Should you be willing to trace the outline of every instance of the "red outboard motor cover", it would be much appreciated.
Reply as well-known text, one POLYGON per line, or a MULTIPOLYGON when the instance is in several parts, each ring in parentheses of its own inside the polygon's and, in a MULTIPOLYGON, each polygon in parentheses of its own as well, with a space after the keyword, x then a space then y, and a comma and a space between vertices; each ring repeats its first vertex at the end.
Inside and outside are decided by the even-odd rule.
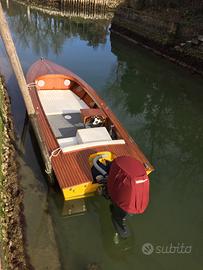
POLYGON ((149 201, 149 179, 146 173, 144 165, 139 161, 131 157, 127 156, 122 156, 115 159, 112 163, 110 170, 108 179, 107 184, 108 193, 113 203, 129 214, 134 214, 143 213, 147 206, 149 201))

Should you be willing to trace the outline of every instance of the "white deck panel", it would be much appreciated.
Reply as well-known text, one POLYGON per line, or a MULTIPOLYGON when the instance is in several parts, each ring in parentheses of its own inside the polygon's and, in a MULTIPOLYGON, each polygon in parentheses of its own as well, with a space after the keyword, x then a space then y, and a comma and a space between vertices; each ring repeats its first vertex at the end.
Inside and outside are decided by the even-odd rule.
POLYGON ((69 113, 80 112, 81 109, 87 109, 89 108, 86 103, 82 100, 70 90, 42 90, 37 92, 41 103, 46 115, 50 115, 63 114, 69 113))
POLYGON ((114 145, 125 144, 125 141, 121 139, 118 140, 104 141, 91 142, 82 144, 71 145, 66 147, 61 147, 61 148, 64 153, 74 151, 78 151, 83 149, 87 149, 88 148, 101 146, 114 145))
POLYGON ((90 143, 88 142, 106 141, 111 141, 112 139, 107 130, 105 127, 94 127, 96 128, 79 129, 77 130, 76 137, 79 144, 90 143))

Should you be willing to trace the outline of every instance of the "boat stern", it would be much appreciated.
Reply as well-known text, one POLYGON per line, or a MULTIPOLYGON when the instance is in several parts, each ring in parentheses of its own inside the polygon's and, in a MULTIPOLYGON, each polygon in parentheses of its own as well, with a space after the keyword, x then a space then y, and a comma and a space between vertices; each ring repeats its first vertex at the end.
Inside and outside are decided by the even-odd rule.
POLYGON ((73 186, 67 188, 63 188, 62 190, 65 201, 74 200, 89 197, 95 195, 95 194, 97 190, 100 185, 101 184, 96 183, 88 182, 86 183, 85 183, 73 186))

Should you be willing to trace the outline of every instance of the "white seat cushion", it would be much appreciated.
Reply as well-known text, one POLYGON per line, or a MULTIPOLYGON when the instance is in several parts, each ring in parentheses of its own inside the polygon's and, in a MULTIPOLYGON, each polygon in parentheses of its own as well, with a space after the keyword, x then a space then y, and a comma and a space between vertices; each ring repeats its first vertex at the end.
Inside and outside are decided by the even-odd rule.
POLYGON ((79 144, 83 144, 92 142, 107 141, 111 141, 112 139, 107 130, 105 127, 94 127, 96 128, 78 129, 76 135, 76 136, 78 143, 79 144))
POLYGON ((46 115, 51 115, 62 114, 80 112, 81 109, 85 109, 89 108, 86 103, 82 100, 70 90, 39 90, 38 93, 39 98, 46 115))
POLYGON ((78 144, 77 143, 76 137, 69 137, 67 138, 62 138, 57 140, 60 147, 60 148, 64 149, 63 148, 70 146, 78 144))

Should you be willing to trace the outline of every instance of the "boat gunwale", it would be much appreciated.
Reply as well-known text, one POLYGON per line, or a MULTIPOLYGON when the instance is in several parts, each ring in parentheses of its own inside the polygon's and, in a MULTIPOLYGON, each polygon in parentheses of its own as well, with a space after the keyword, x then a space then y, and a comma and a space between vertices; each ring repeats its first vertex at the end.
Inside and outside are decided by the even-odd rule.
MULTIPOLYGON (((90 98, 94 101, 98 108, 102 110, 112 123, 114 125, 120 136, 125 142, 125 148, 120 145, 115 145, 115 147, 109 147, 109 149, 115 149, 119 153, 123 153, 125 152, 134 157, 138 159, 142 162, 147 164, 146 170, 154 171, 154 168, 150 163, 131 136, 128 133, 117 118, 110 109, 107 105, 98 95, 95 90, 82 79, 78 76, 72 72, 62 67, 65 73, 65 74, 60 73, 56 73, 38 74, 35 80, 40 77, 51 75, 57 76, 64 76, 77 84, 81 87, 90 98)), ((40 127, 40 121, 46 123, 47 127, 43 127, 44 131, 43 133, 40 128, 40 133, 42 135, 44 143, 45 143, 49 151, 49 154, 58 147, 60 147, 49 123, 43 107, 40 101, 38 94, 38 90, 36 86, 32 85, 33 82, 28 80, 29 85, 30 93, 34 106, 36 110, 36 114, 42 118, 38 118, 39 126, 40 127), (48 127, 52 138, 48 139, 44 133, 48 127), (38 99, 33 101, 33 94, 38 99), (53 150, 50 146, 50 145, 56 146, 53 150), (38 102, 36 106, 36 101, 38 102), (34 93, 31 92, 34 91, 34 93)), ((66 153, 61 151, 57 160, 55 157, 52 161, 54 167, 58 167, 59 170, 62 170, 63 164, 59 165, 60 162, 64 162, 69 160, 69 164, 73 164, 74 160, 77 161, 77 155, 83 155, 86 151, 99 150, 103 147, 105 150, 108 145, 104 146, 99 146, 97 147, 93 146, 81 149, 74 150, 70 152, 66 153)), ((64 173, 57 172, 61 174, 62 179, 60 185, 62 189, 70 187, 70 185, 65 185, 66 180, 64 180, 64 173)), ((86 183, 92 180, 91 178, 87 181, 82 181, 81 175, 88 172, 82 172, 82 168, 80 168, 81 172, 80 174, 80 178, 81 183, 86 183)), ((32 72, 32 65, 28 72, 32 72)), ((33 64, 36 68, 36 65, 38 61, 33 64)), ((71 88, 70 89, 73 93, 77 95, 71 88)), ((80 156, 80 163, 83 158, 80 156)), ((70 172, 69 176, 73 174, 70 172)), ((83 169, 87 169, 85 166, 83 169)), ((48 61, 49 63, 53 62, 48 61)))
MULTIPOLYGON (((141 160, 146 160, 147 164, 150 168, 151 172, 152 170, 153 172, 154 168, 145 156, 143 152, 139 149, 139 147, 132 137, 131 137, 122 125, 121 123, 104 101, 100 98, 95 90, 82 79, 77 75, 68 70, 67 71, 71 73, 69 74, 62 74, 58 73, 50 74, 45 74, 40 76, 36 78, 36 80, 41 77, 51 76, 55 76, 55 77, 63 75, 63 76, 72 81, 76 83, 89 95, 91 99, 95 102, 99 109, 102 109, 103 111, 107 116, 116 128, 120 134, 122 138, 120 139, 124 139, 127 145, 130 143, 131 147, 132 146, 139 156, 141 160)), ((70 90, 72 91, 73 90, 69 89, 70 90)))

